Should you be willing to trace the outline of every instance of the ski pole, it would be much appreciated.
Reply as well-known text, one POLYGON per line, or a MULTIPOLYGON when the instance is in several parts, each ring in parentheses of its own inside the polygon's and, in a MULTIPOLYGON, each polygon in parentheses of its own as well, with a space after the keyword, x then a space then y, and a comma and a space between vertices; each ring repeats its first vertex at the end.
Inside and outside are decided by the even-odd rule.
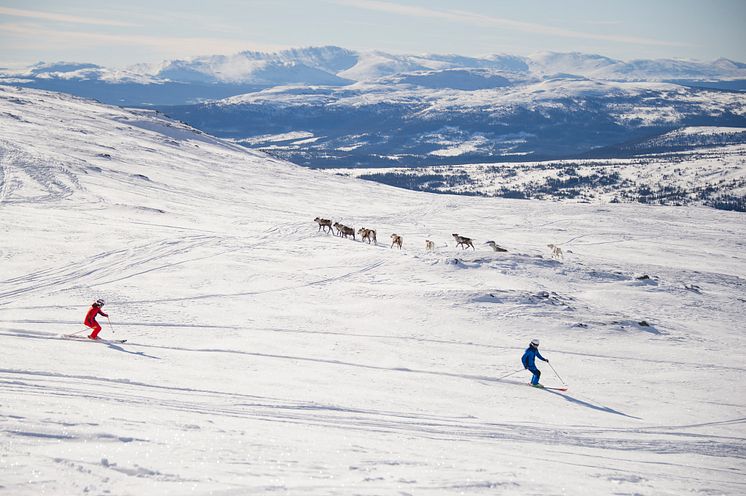
POLYGON ((557 376, 560 380, 562 383, 566 385, 566 383, 559 375, 551 364, 552 363, 547 362, 547 363, 557 376))
POLYGON ((110 326, 112 333, 114 333, 114 330, 109 317, 107 315, 107 320, 110 326))
POLYGON ((72 336, 73 336, 89 330, 89 328, 85 328, 83 329, 78 331, 71 334, 69 335, 72 336))

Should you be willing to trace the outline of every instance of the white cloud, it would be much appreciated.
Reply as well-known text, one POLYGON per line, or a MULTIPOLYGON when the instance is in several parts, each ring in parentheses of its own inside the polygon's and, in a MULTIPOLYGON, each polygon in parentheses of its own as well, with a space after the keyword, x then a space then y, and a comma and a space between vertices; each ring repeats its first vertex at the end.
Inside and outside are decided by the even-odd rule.
POLYGON ((666 41, 648 38, 610 34, 591 33, 565 29, 547 25, 485 15, 459 10, 440 10, 423 7, 402 5, 384 1, 372 0, 328 0, 333 3, 344 6, 362 9, 416 17, 440 19, 488 27, 499 27, 529 33, 560 37, 645 45, 666 46, 689 46, 684 43, 666 41))
POLYGON ((19 17, 30 18, 40 20, 52 21, 77 24, 96 25, 106 26, 129 27, 136 26, 135 24, 107 19, 75 16, 51 12, 46 12, 31 10, 19 9, 4 7, 0 7, 0 15, 15 17, 19 17))
POLYGON ((230 54, 245 50, 274 51, 289 48, 288 46, 257 43, 248 40, 205 37, 177 37, 89 32, 57 30, 51 30, 42 26, 27 24, 0 24, 0 32, 15 37, 13 48, 19 50, 48 48, 52 46, 56 49, 64 49, 85 48, 94 43, 112 46, 122 46, 127 47, 138 46, 151 48, 156 55, 163 57, 183 57, 210 54, 230 54), (18 39, 23 37, 26 41, 18 39))

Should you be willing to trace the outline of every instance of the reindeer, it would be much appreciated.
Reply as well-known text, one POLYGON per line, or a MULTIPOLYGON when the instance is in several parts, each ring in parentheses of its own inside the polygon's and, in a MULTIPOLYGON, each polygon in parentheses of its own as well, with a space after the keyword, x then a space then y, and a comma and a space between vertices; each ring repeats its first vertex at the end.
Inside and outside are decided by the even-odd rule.
POLYGON ((366 240, 370 244, 372 238, 373 243, 377 245, 376 232, 375 230, 362 227, 357 232, 361 237, 361 242, 366 240))
POLYGON ((470 245, 474 251, 475 249, 472 239, 467 237, 460 236, 459 234, 452 234, 452 235, 456 241, 456 246, 462 245, 462 249, 466 249, 470 245))
POLYGON ((558 246, 553 244, 548 244, 547 246, 551 251, 551 258, 556 259, 560 259, 561 257, 564 261, 564 257, 562 249, 558 246))
POLYGON ((342 228, 346 226, 344 226, 338 222, 334 222, 333 226, 336 230, 336 231, 335 235, 340 236, 342 236, 342 228))
POLYGON ((340 234, 340 236, 344 236, 346 238, 351 235, 355 240, 355 233, 354 228, 350 227, 337 223, 336 227, 337 227, 338 231, 340 234))
POLYGON ((496 244, 496 242, 491 240, 484 243, 485 244, 489 246, 496 252, 507 252, 508 250, 496 244))
POLYGON ((433 241, 429 240, 425 240, 425 243, 426 251, 431 252, 435 250, 435 245, 433 241))
POLYGON ((391 248, 393 248, 395 244, 396 244, 401 251, 403 241, 402 237, 396 234, 392 234, 391 236, 392 242, 391 248))
POLYGON ((332 224, 331 220, 317 217, 313 220, 319 225, 319 230, 324 230, 324 232, 328 232, 332 232, 332 224), (327 230, 328 227, 328 231, 327 230))

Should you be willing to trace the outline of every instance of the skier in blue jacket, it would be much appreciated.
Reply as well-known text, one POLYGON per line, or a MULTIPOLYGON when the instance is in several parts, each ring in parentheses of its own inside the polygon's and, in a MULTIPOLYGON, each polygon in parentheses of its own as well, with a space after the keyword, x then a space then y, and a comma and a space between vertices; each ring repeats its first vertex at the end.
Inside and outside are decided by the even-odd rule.
POLYGON ((539 339, 533 339, 528 347, 522 357, 523 367, 533 373, 533 376, 531 380, 531 385, 535 387, 542 387, 539 383, 539 379, 541 374, 540 370, 536 367, 535 362, 536 357, 548 363, 550 361, 543 357, 538 350, 539 344, 539 339))

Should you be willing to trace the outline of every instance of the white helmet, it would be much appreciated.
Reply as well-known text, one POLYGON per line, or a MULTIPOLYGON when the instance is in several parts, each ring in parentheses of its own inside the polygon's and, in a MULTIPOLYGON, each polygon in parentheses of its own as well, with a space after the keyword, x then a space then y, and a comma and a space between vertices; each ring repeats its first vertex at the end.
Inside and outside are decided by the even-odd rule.
POLYGON ((530 341, 531 346, 538 347, 540 343, 539 339, 532 339, 531 343, 530 341))
POLYGON ((103 299, 97 299, 95 303, 99 306, 104 306, 105 302, 103 299))

